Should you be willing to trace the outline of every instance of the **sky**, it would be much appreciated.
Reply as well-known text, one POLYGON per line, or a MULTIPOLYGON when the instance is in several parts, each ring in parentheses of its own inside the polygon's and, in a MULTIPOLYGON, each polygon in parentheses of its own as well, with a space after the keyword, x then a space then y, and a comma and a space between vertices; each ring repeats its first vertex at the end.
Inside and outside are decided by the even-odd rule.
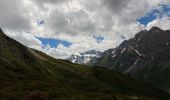
POLYGON ((126 39, 132 38, 136 33, 142 30, 149 30, 151 27, 156 26, 161 28, 165 30, 170 29, 170 0, 0 0, 0 26, 7 35, 13 38, 28 47, 36 49, 46 53, 47 54, 59 59, 64 59, 74 53, 79 52, 83 52, 91 50, 103 51, 108 49, 117 47, 120 43, 126 39))

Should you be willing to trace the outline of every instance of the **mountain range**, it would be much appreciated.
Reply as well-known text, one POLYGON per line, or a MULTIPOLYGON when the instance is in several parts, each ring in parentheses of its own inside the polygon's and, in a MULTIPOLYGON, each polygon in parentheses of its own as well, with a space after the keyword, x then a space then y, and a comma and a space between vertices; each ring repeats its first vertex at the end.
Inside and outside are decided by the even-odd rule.
POLYGON ((102 53, 103 52, 101 52, 94 50, 90 50, 92 51, 88 51, 81 53, 75 53, 70 56, 71 57, 69 57, 65 59, 73 63, 82 64, 87 64, 91 61, 92 63, 92 59, 95 59, 100 57, 102 53))
POLYGON ((32 49, 28 48, 11 38, 5 35, 1 29, 0 31, 0 100, 46 100, 44 98, 51 100, 166 100, 170 99, 170 94, 162 90, 157 88, 146 82, 139 81, 128 77, 118 72, 101 67, 89 67, 82 65, 74 64, 68 61, 64 60, 58 60, 51 57, 39 51, 32 49))
POLYGON ((149 30, 144 30, 138 33, 132 38, 128 40, 123 41, 117 48, 110 49, 105 51, 100 58, 96 58, 95 63, 91 62, 92 66, 101 66, 106 68, 109 69, 120 72, 136 79, 152 83, 156 86, 165 90, 170 91, 170 30, 163 30, 157 27, 154 27, 149 30))

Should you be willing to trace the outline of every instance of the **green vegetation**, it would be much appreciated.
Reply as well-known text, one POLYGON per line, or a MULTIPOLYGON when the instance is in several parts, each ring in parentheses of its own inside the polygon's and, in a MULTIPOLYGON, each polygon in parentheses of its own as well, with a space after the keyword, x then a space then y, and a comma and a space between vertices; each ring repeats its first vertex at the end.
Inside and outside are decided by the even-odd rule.
POLYGON ((127 77, 119 73, 102 68, 98 67, 91 68, 86 66, 74 64, 67 61, 54 59, 38 51, 26 48, 26 47, 12 39, 6 36, 0 31, 0 100, 23 100, 32 93, 40 91, 45 96, 50 100, 167 100, 170 96, 169 94, 161 90, 155 88, 149 84, 140 82, 133 79, 127 77))

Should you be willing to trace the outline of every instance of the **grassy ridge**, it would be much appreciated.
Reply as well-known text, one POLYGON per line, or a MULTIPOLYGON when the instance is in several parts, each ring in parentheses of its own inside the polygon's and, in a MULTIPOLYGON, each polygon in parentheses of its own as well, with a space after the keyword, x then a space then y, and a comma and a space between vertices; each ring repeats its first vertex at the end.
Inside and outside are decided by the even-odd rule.
POLYGON ((35 92, 40 92, 50 100, 158 100, 167 100, 167 98, 170 98, 170 95, 162 90, 156 89, 151 85, 134 80, 116 72, 111 71, 103 68, 97 67, 92 68, 81 65, 74 64, 67 61, 54 59, 40 52, 35 50, 29 49, 21 44, 10 38, 6 36, 0 31, 0 100, 24 100, 28 96, 35 92))

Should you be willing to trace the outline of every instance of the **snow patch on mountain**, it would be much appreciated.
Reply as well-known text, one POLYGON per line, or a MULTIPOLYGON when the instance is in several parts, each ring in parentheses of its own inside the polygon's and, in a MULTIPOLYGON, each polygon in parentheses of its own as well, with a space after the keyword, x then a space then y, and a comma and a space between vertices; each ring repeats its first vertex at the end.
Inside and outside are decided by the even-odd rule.
POLYGON ((102 54, 103 53, 95 50, 90 50, 92 51, 88 51, 83 53, 75 53, 70 56, 70 57, 65 60, 67 60, 73 63, 82 64, 86 64, 90 62, 93 58, 97 58, 101 57, 102 54))

